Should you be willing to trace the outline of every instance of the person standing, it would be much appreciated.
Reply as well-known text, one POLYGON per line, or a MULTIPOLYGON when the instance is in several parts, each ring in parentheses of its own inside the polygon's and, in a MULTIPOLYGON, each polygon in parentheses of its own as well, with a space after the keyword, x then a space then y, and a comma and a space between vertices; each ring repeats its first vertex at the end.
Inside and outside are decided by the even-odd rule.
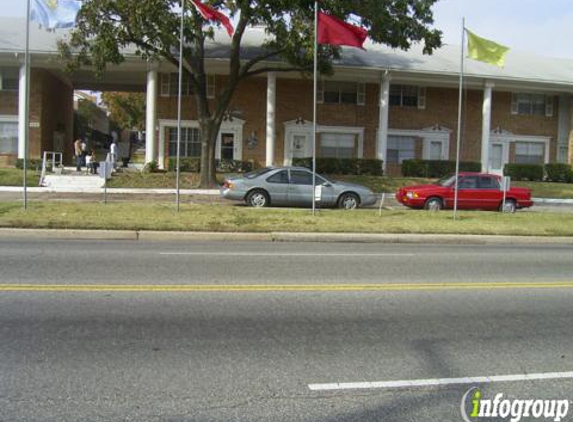
POLYGON ((88 151, 87 150, 87 145, 86 140, 82 139, 81 144, 82 165, 87 167, 86 159, 88 151))
POLYGON ((81 138, 78 138, 74 143, 74 153, 76 161, 76 171, 81 171, 82 163, 82 148, 81 146, 82 142, 81 138))
POLYGON ((112 168, 114 169, 116 168, 118 149, 117 144, 114 138, 110 146, 110 159, 112 164, 112 168))

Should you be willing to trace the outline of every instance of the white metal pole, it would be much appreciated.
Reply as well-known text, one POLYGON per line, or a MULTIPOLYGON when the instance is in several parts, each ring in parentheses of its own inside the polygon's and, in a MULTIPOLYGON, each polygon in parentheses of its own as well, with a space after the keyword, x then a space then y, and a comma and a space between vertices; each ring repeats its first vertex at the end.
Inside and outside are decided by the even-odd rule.
POLYGON ((317 61, 318 53, 317 55, 318 43, 318 2, 315 0, 315 9, 314 13, 315 17, 314 40, 314 53, 313 86, 313 131, 312 140, 313 144, 312 153, 313 153, 312 160, 313 182, 312 195, 312 212, 315 216, 316 206, 315 192, 316 190, 316 140, 317 118, 317 61))
POLYGON ((176 173, 176 207, 178 213, 180 209, 180 163, 181 135, 182 101, 182 97, 183 57, 184 27, 184 22, 185 2, 182 0, 181 5, 180 32, 179 68, 178 83, 178 106, 177 129, 177 140, 176 173))
POLYGON ((465 26, 465 18, 462 18, 462 29, 461 52, 459 84, 459 94, 458 115, 457 130, 456 153, 455 180, 455 184, 453 216, 455 221, 457 217, 458 195, 458 187, 460 151, 461 128, 462 112, 463 88, 464 59, 465 26))
POLYGON ((27 1, 26 30, 25 63, 25 91, 24 98, 25 102, 24 113, 24 138, 23 171, 23 203, 24 209, 27 209, 28 202, 27 193, 27 165, 28 155, 29 133, 29 96, 30 88, 29 90, 30 78, 30 57, 29 59, 30 51, 30 8, 31 10, 30 0, 27 1))

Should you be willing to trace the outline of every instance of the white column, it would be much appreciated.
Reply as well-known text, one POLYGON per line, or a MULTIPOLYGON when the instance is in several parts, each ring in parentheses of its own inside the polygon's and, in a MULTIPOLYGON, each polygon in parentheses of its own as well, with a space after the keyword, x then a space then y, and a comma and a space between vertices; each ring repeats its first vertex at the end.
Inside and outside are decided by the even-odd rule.
POLYGON ((379 124, 377 148, 377 159, 382 160, 383 162, 383 170, 386 171, 387 165, 387 151, 388 129, 389 100, 390 90, 390 75, 386 72, 385 72, 382 79, 380 87, 379 119, 379 124))
POLYGON ((567 155, 563 156, 560 155, 560 148, 568 148, 569 136, 571 129, 571 96, 563 94, 558 97, 559 99, 558 130, 557 145, 556 161, 566 163, 567 161, 567 155))
POLYGON ((481 151, 481 162, 482 172, 487 172, 489 168, 489 152, 490 142, 491 120, 492 91, 494 84, 489 81, 485 83, 484 90, 484 95, 482 109, 482 128, 481 151))
POLYGON ((26 100, 26 67, 24 62, 20 65, 19 76, 19 92, 18 115, 18 158, 23 159, 25 155, 25 147, 26 129, 25 124, 26 100))
POLYGON ((274 163, 275 150, 276 134, 275 129, 276 107, 276 73, 270 71, 267 75, 267 102, 266 125, 266 166, 272 166, 274 163))
POLYGON ((156 131, 157 109, 156 105, 157 95, 158 74, 155 67, 151 67, 148 71, 147 76, 147 87, 146 110, 146 143, 145 164, 156 160, 156 150, 155 145, 156 131))

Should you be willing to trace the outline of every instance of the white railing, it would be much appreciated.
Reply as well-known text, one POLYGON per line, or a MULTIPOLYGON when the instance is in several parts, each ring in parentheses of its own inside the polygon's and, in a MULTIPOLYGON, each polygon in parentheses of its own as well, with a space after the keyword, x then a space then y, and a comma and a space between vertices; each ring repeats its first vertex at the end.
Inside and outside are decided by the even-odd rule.
POLYGON ((44 180, 47 170, 47 166, 48 162, 51 162, 51 171, 54 173, 56 168, 63 169, 63 156, 62 152, 43 151, 43 155, 42 166, 42 170, 39 182, 39 186, 43 185, 44 180))

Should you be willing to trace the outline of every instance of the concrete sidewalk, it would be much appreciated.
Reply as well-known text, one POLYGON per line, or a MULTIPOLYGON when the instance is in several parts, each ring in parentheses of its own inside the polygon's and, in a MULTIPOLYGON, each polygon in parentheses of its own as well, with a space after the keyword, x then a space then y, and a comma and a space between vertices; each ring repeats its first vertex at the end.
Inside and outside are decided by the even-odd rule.
MULTIPOLYGON (((61 188, 39 187, 28 187, 27 191, 31 193, 80 193, 101 194, 104 192, 104 188, 61 188)), ((163 189, 133 188, 107 188, 107 193, 110 194, 173 194, 177 193, 175 189, 163 189)), ((219 195, 219 189, 180 189, 180 193, 183 195, 219 195)), ((0 186, 0 192, 20 193, 24 192, 22 187, 0 186)))
POLYGON ((373 233, 369 234, 359 233, 345 233, 275 232, 265 233, 243 232, 196 232, 162 231, 108 230, 23 229, 13 228, 0 228, 0 240, 20 239, 49 240, 117 240, 144 241, 181 241, 185 242, 200 241, 243 241, 270 242, 333 242, 356 243, 408 243, 431 244, 505 244, 509 245, 544 244, 550 244, 573 245, 573 237, 537 236, 466 235, 444 234, 423 234, 373 233))

